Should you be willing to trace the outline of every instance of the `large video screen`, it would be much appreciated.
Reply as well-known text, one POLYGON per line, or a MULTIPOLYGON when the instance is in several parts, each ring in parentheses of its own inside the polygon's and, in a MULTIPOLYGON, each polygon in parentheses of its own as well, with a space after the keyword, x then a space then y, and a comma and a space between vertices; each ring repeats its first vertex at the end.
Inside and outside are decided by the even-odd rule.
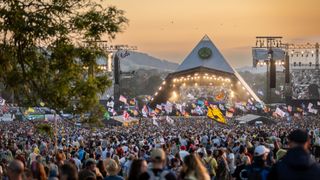
POLYGON ((320 99, 319 95, 320 93, 320 71, 315 69, 301 69, 297 70, 292 70, 291 78, 292 86, 292 98, 296 100, 309 100, 320 99))

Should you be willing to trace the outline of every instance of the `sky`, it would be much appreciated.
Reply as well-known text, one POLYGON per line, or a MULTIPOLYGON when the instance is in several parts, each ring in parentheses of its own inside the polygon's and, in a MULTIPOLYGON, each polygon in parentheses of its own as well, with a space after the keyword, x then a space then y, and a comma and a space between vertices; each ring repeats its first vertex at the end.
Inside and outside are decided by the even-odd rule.
POLYGON ((285 42, 299 43, 310 42, 320 42, 320 0, 96 0, 105 5, 114 5, 126 12, 125 16, 130 20, 129 24, 126 28, 123 33, 118 34, 112 44, 125 44, 137 46, 139 52, 143 52, 155 57, 178 63, 181 63, 205 34, 207 34, 232 66, 237 67, 248 66, 252 65, 251 47, 255 45, 255 37, 265 35, 275 35, 283 36, 285 42))

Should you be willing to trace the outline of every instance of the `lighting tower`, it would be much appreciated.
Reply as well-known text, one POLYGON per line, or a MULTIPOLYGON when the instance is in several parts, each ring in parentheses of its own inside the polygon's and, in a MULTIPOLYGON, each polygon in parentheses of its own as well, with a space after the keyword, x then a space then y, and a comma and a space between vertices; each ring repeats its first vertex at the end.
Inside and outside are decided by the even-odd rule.
MULTIPOLYGON (((109 46, 105 40, 99 40, 95 41, 86 41, 84 42, 86 46, 94 46, 103 50, 108 54, 108 58, 106 68, 105 68, 113 77, 113 86, 114 106, 115 108, 119 108, 120 106, 119 98, 121 93, 120 86, 121 88, 120 83, 121 75, 129 75, 133 73, 131 72, 121 72, 120 61, 122 59, 130 55, 130 51, 132 51, 137 50, 137 46, 121 45, 111 45, 109 46), (113 68, 112 66, 113 63, 113 68)), ((117 110, 119 109, 114 109, 117 110)))
MULTIPOLYGON (((271 89, 275 88, 276 86, 276 65, 285 65, 285 62, 283 60, 285 55, 285 51, 283 50, 284 46, 282 43, 282 37, 278 36, 259 36, 257 37, 256 38, 256 46, 252 48, 253 50, 253 66, 255 67, 260 64, 266 65, 267 69, 267 75, 266 80, 267 78, 266 89, 266 100, 267 104, 272 102, 271 97, 271 89), (280 60, 278 64, 276 60, 280 60)), ((287 72, 290 69, 286 69, 287 72)))

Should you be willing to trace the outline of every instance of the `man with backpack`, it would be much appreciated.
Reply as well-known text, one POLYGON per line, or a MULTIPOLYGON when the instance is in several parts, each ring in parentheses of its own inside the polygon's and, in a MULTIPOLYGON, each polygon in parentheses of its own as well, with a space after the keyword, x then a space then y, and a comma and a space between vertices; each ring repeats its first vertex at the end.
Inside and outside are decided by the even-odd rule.
POLYGON ((218 167, 218 165, 216 159, 212 156, 212 152, 211 150, 207 150, 207 156, 203 158, 203 162, 209 174, 211 179, 214 179, 216 175, 216 170, 218 167))
POLYGON ((142 180, 175 180, 177 179, 175 175, 171 172, 166 170, 164 170, 166 163, 166 156, 164 150, 160 148, 154 148, 151 152, 151 158, 152 168, 146 172, 140 175, 139 179, 142 180))

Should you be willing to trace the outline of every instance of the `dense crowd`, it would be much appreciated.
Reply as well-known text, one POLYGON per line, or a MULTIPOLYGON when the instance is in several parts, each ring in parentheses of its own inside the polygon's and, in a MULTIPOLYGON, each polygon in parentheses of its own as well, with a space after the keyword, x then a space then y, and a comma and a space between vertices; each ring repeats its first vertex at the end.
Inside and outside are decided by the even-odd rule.
POLYGON ((309 116, 302 119, 289 122, 285 121, 280 121, 274 124, 257 126, 241 125, 231 120, 225 125, 214 123, 206 118, 175 118, 173 125, 165 120, 159 120, 157 126, 153 124, 152 120, 144 119, 138 125, 113 127, 89 128, 82 126, 76 126, 70 121, 58 121, 57 126, 52 122, 46 122, 54 128, 58 129, 55 137, 43 132, 39 132, 36 127, 42 121, 28 121, 0 122, 0 178, 14 180, 26 179, 53 180, 58 179, 65 180, 92 180, 97 179, 116 180, 127 179, 131 180, 138 179, 204 179, 227 179, 318 179, 320 175, 319 159, 320 155, 320 132, 319 125, 320 118, 316 116, 309 116))

